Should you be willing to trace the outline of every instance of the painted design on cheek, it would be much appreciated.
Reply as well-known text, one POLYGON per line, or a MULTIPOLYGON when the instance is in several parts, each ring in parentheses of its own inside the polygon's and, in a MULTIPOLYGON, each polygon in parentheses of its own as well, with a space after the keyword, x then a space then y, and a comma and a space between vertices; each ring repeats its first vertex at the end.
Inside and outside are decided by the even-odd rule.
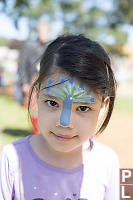
POLYGON ((72 78, 69 78, 69 81, 67 78, 60 76, 59 78, 59 82, 57 82, 62 84, 56 84, 58 83, 52 80, 53 79, 48 79, 48 86, 52 86, 53 87, 45 88, 46 92, 53 96, 62 100, 63 102, 62 111, 61 115, 60 120, 61 125, 65 126, 69 125, 71 113, 72 103, 96 103, 96 98, 91 95, 91 91, 87 90, 85 86, 81 83, 72 78), (57 85, 54 85, 55 84, 57 85))

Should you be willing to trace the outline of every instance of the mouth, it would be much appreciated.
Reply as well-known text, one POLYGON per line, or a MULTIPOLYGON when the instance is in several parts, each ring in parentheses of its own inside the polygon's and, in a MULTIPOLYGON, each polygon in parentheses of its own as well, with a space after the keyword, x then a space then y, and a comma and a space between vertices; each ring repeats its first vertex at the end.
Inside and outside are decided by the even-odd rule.
POLYGON ((75 136, 61 135, 60 134, 58 135, 52 132, 51 132, 57 140, 62 141, 69 141, 76 137, 77 137, 77 135, 75 136))

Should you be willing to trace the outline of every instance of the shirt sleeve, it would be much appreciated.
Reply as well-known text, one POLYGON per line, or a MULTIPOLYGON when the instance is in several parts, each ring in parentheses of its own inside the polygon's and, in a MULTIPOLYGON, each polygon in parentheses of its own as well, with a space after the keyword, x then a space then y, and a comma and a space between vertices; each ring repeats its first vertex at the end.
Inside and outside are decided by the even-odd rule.
POLYGON ((104 200, 118 200, 120 199, 119 195, 120 197, 120 181, 119 172, 120 168, 119 161, 116 154, 115 155, 115 151, 113 156, 112 154, 113 160, 113 161, 110 167, 109 181, 109 185, 106 190, 105 195, 105 196, 104 200))
POLYGON ((14 194, 13 187, 13 179, 10 167, 10 163, 8 157, 7 151, 8 147, 6 150, 6 147, 0 155, 0 200, 13 200, 14 198, 13 199, 14 194))

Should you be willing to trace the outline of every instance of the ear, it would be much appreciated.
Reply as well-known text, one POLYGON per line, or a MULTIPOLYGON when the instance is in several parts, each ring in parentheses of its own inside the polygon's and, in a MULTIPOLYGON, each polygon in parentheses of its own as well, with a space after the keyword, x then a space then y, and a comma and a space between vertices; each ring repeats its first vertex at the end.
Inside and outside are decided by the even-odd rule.
POLYGON ((110 100, 110 98, 108 97, 106 97, 103 102, 102 102, 100 111, 99 116, 100 119, 104 114, 106 110, 107 106, 108 107, 110 100))
POLYGON ((105 107, 107 107, 110 101, 110 97, 106 97, 103 102, 105 107))

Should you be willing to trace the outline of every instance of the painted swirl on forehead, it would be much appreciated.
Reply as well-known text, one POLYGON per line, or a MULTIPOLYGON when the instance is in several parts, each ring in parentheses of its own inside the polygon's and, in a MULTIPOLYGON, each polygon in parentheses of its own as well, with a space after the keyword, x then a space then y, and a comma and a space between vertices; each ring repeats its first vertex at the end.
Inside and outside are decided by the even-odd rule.
POLYGON ((55 80, 49 78, 47 84, 45 91, 52 96, 53 96, 63 101, 62 111, 60 119, 60 125, 61 123, 64 127, 65 126, 69 125, 70 121, 71 111, 72 107, 72 103, 96 103, 96 99, 95 97, 91 95, 91 91, 86 89, 86 87, 81 83, 72 78, 72 77, 68 79, 64 77, 60 76, 57 83, 55 80), (60 83, 62 84, 57 84, 60 83))

